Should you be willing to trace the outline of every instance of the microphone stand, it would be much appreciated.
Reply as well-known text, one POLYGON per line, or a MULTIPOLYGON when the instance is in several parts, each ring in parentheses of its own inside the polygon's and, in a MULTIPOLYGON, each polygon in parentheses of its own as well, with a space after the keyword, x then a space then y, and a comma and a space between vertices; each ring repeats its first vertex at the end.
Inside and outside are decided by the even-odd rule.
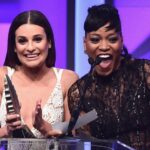
POLYGON ((98 55, 95 60, 95 62, 90 56, 88 60, 88 61, 91 66, 91 68, 88 74, 88 76, 85 81, 85 85, 84 86, 82 96, 81 94, 78 106, 73 112, 71 116, 71 117, 68 127, 67 133, 66 135, 70 137, 72 137, 72 131, 76 123, 80 113, 81 105, 82 104, 85 97, 85 94, 90 82, 89 83, 91 75, 95 66, 97 65, 102 61, 100 57, 98 56, 100 55, 98 55))

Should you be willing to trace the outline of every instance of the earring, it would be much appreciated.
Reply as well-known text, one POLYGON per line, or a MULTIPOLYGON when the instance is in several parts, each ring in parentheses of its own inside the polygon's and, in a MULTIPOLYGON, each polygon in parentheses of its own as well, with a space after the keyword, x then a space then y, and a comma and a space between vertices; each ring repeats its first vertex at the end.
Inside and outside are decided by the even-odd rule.
POLYGON ((48 48, 51 49, 52 46, 51 43, 50 41, 48 48))

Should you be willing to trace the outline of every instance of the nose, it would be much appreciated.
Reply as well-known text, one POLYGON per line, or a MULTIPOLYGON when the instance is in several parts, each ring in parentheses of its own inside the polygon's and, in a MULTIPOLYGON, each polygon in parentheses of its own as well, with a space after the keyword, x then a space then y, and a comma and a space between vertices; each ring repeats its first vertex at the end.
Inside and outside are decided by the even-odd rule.
POLYGON ((29 42, 27 46, 27 50, 30 51, 34 51, 35 47, 33 43, 34 42, 29 42))
POLYGON ((105 51, 109 50, 109 46, 106 40, 102 40, 99 45, 99 50, 104 51, 105 51))

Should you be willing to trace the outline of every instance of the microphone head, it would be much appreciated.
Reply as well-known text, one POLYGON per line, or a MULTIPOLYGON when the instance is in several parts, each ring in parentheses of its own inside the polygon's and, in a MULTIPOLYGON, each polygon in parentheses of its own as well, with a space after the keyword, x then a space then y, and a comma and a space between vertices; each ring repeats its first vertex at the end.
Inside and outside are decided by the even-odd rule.
MULTIPOLYGON (((102 57, 101 59, 100 54, 96 56, 95 61, 93 58, 89 57, 88 60, 88 61, 91 66, 91 68, 89 74, 91 74, 95 66, 99 64, 102 60, 102 57)), ((94 79, 94 78, 93 77, 93 79, 94 79)))
POLYGON ((93 58, 89 57, 88 59, 88 63, 91 65, 95 64, 94 63, 94 62, 93 58))
POLYGON ((97 55, 95 60, 91 57, 88 58, 88 61, 90 65, 94 67, 95 66, 99 64, 102 60, 99 56, 100 55, 97 55))
POLYGON ((94 66, 95 64, 95 66, 99 64, 102 60, 99 56, 98 54, 95 60, 94 66))

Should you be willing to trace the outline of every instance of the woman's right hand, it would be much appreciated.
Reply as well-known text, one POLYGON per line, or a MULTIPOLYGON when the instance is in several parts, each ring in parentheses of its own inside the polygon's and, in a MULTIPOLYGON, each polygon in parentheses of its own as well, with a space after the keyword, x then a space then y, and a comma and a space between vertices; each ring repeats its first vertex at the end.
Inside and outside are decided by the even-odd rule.
POLYGON ((51 124, 46 121, 42 118, 42 111, 41 104, 41 100, 38 100, 36 104, 35 110, 33 112, 33 117, 32 115, 33 123, 34 128, 35 128, 41 132, 45 137, 58 136, 62 135, 62 132, 58 130, 53 129, 51 124))
POLYGON ((10 136, 11 134, 14 130, 22 128, 22 126, 21 119, 19 114, 7 114, 6 119, 6 127, 5 125, 6 132, 6 136, 10 136))

